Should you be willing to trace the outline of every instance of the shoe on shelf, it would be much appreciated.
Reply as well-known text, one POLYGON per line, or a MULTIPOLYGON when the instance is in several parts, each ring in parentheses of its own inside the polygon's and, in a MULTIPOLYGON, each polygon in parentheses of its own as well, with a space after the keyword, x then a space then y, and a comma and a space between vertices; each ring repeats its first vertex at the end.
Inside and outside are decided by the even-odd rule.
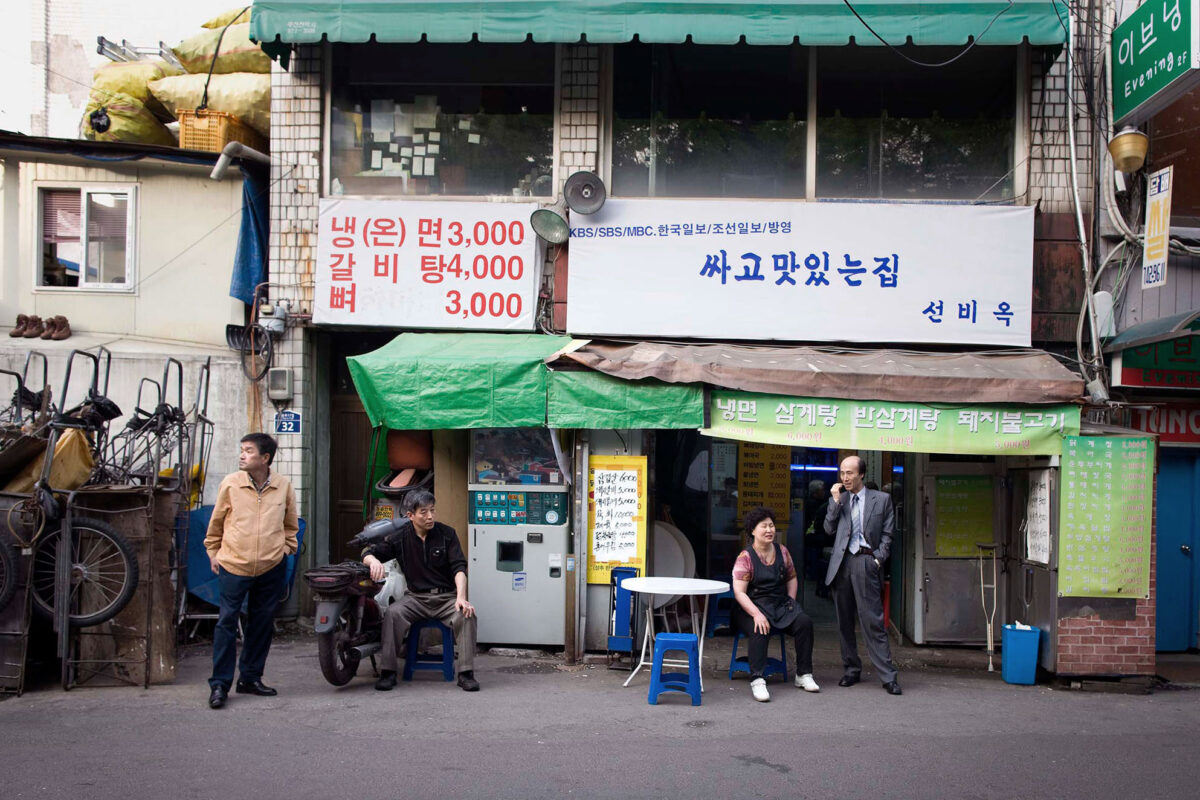
POLYGON ((56 332, 58 324, 56 317, 49 317, 44 322, 44 327, 45 329, 39 338, 46 340, 51 340, 56 332))
POLYGON ((395 688, 397 684, 397 672, 393 670, 382 670, 375 684, 375 689, 379 691, 389 691, 395 688))
MULTIPOLYGON (((50 337, 54 340, 59 341, 69 338, 72 334, 69 321, 64 315, 58 315, 53 318, 56 322, 56 326, 54 334, 50 337)), ((41 338, 48 338, 44 336, 41 338)))
POLYGON ((29 315, 22 337, 26 338, 36 338, 41 336, 45 331, 45 326, 40 316, 36 315, 29 315))
POLYGON ((236 692, 243 694, 251 694, 259 696, 277 696, 277 690, 264 684, 260 678, 255 680, 239 680, 236 685, 236 692))
POLYGON ((800 675, 798 674, 795 679, 795 686, 807 692, 816 693, 820 691, 820 687, 815 681, 811 674, 806 674, 800 675))
POLYGON ((843 687, 848 687, 852 686, 860 681, 860 677, 857 675, 844 674, 842 678, 838 682, 838 686, 843 687))
POLYGON ((472 671, 465 671, 460 673, 456 684, 465 691, 470 692, 475 692, 480 690, 480 684, 475 678, 472 671))
POLYGON ((762 678, 758 678, 751 681, 750 687, 754 699, 759 702, 768 702, 770 699, 770 695, 766 685, 766 680, 762 678))
POLYGON ((891 695, 901 695, 902 691, 900 686, 896 680, 883 684, 883 687, 886 692, 891 695))
POLYGON ((23 337, 25 329, 28 323, 28 316, 24 314, 18 314, 17 317, 16 326, 10 330, 9 335, 14 338, 19 337, 23 337))
POLYGON ((219 685, 212 687, 209 699, 208 704, 211 709, 219 709, 224 706, 228 698, 228 691, 223 685, 219 685))

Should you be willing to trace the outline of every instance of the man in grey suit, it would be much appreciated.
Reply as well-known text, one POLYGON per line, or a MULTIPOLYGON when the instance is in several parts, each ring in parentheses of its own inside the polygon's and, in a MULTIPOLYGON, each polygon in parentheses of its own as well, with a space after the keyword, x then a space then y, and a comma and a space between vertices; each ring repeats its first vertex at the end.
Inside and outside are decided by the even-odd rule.
POLYGON ((842 461, 840 467, 841 482, 833 485, 824 524, 827 533, 835 538, 825 583, 832 586, 839 629, 844 672, 838 686, 849 687, 860 681, 862 664, 858 653, 855 632, 855 616, 862 627, 870 659, 886 691, 893 695, 901 695, 896 668, 891 658, 889 640, 884 628, 882 597, 883 582, 882 567, 888 557, 894 528, 894 508, 890 495, 864 487, 866 464, 860 456, 850 456, 842 461))

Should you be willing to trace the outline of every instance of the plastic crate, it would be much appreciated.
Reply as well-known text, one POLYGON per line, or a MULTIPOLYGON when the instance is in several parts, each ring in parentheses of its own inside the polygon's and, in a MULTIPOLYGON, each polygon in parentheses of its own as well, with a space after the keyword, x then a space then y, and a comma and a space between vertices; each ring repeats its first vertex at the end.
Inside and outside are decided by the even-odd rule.
POLYGON ((213 152, 221 152, 228 143, 236 141, 261 152, 266 152, 269 145, 267 139, 233 115, 229 113, 205 109, 177 109, 177 116, 180 126, 180 137, 179 144, 180 148, 213 152))

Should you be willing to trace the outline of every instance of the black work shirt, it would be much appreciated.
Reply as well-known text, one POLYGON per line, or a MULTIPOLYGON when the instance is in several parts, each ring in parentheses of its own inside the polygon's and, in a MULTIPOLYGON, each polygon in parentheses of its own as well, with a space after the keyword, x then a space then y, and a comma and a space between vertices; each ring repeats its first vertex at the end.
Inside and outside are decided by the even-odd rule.
POLYGON ((455 591, 454 577, 459 572, 467 573, 467 563, 454 528, 436 521, 423 541, 416 533, 410 519, 378 543, 366 548, 364 555, 372 555, 383 563, 395 558, 400 565, 409 590, 415 592, 428 592, 432 590, 455 591))

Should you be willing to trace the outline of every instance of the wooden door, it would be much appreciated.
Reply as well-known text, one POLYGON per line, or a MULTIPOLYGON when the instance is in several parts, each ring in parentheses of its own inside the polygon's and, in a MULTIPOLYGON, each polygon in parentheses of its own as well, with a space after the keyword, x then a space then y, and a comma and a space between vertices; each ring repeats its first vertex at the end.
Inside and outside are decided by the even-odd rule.
POLYGON ((364 524, 362 507, 364 492, 364 482, 370 456, 372 428, 357 394, 336 394, 332 397, 329 475, 331 522, 329 563, 336 563, 347 559, 358 560, 359 554, 346 547, 346 542, 360 531, 364 524))

